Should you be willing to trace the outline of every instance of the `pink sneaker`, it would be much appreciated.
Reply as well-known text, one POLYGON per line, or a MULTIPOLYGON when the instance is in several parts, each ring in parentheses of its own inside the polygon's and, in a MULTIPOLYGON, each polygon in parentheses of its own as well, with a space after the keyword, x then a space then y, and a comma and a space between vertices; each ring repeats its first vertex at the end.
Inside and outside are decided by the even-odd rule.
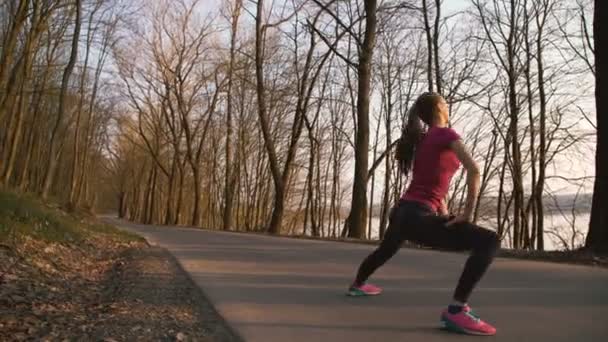
POLYGON ((496 334, 496 328, 483 321, 472 312, 471 308, 467 305, 465 305, 462 311, 456 314, 450 314, 446 308, 441 315, 441 321, 442 327, 450 331, 473 335, 491 336, 496 334))
POLYGON ((373 296, 378 295, 382 293, 382 289, 374 285, 370 284, 364 284, 359 286, 353 285, 350 287, 347 293, 348 296, 358 297, 363 296, 373 296))

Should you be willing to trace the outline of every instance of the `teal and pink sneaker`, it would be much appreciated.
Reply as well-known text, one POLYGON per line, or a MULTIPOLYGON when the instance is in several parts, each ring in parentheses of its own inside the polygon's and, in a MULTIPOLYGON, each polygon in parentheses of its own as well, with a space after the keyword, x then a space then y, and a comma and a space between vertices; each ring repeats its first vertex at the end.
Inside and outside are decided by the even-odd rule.
POLYGON ((441 323, 443 328, 449 331, 473 335, 491 336, 496 334, 496 328, 481 320, 479 317, 474 314, 469 306, 465 305, 459 313, 451 314, 446 308, 441 315, 441 323))
POLYGON ((371 284, 363 284, 358 286, 353 284, 349 289, 347 293, 348 296, 358 297, 365 296, 373 296, 378 295, 382 293, 382 289, 381 288, 371 284))

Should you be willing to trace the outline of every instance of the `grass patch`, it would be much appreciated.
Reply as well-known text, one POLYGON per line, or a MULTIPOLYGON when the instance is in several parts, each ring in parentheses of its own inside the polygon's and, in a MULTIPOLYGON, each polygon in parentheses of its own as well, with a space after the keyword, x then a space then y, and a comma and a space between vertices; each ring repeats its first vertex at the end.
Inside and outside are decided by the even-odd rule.
POLYGON ((91 239, 102 236, 118 242, 141 241, 140 237, 109 225, 96 222, 93 217, 88 217, 81 213, 71 214, 63 210, 57 205, 50 203, 46 203, 28 194, 20 194, 0 189, 0 243, 9 246, 17 244, 22 238, 27 237, 51 243, 68 244, 80 244, 91 239))

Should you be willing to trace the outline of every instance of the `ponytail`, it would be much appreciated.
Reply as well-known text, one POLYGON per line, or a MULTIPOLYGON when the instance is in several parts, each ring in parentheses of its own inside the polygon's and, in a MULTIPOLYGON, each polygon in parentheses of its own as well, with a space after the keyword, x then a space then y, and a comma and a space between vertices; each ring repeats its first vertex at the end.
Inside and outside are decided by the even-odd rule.
POLYGON ((396 160, 398 161, 400 170, 407 176, 411 168, 415 153, 416 146, 422 138, 423 132, 422 124, 417 112, 416 105, 414 103, 408 114, 408 120, 406 126, 403 128, 402 133, 396 148, 396 160))
POLYGON ((442 97, 436 93, 424 93, 417 99, 408 112, 408 121, 402 131, 402 135, 397 144, 396 151, 396 159, 402 172, 407 176, 411 169, 415 154, 416 147, 421 140, 424 134, 423 125, 423 121, 426 125, 430 125, 433 119, 437 104, 442 97))

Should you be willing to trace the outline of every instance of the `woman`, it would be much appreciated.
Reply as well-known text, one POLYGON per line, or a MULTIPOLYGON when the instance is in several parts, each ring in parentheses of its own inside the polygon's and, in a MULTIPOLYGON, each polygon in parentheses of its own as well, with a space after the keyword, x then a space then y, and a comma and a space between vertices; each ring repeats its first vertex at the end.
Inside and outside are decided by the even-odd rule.
POLYGON ((347 293, 352 296, 364 296, 381 294, 381 289, 366 282, 373 272, 381 266, 397 252, 404 240, 431 247, 453 250, 471 250, 472 252, 466 263, 453 296, 453 302, 441 313, 441 323, 448 329, 464 333, 480 335, 495 335, 496 329, 475 316, 467 304, 470 294, 491 263, 500 244, 497 234, 473 224, 473 214, 479 189, 479 169, 472 157, 467 151, 458 134, 448 126, 449 113, 447 103, 439 94, 425 93, 418 98, 411 111, 408 122, 397 148, 397 159, 403 172, 407 175, 413 162, 413 172, 411 184, 391 213, 389 226, 383 240, 378 248, 365 259, 360 266, 355 280, 347 293), (450 180, 461 164, 466 168, 468 190, 466 207, 461 216, 449 217, 444 198, 448 192, 450 180), (421 120, 429 127, 425 134, 422 130, 421 120))

